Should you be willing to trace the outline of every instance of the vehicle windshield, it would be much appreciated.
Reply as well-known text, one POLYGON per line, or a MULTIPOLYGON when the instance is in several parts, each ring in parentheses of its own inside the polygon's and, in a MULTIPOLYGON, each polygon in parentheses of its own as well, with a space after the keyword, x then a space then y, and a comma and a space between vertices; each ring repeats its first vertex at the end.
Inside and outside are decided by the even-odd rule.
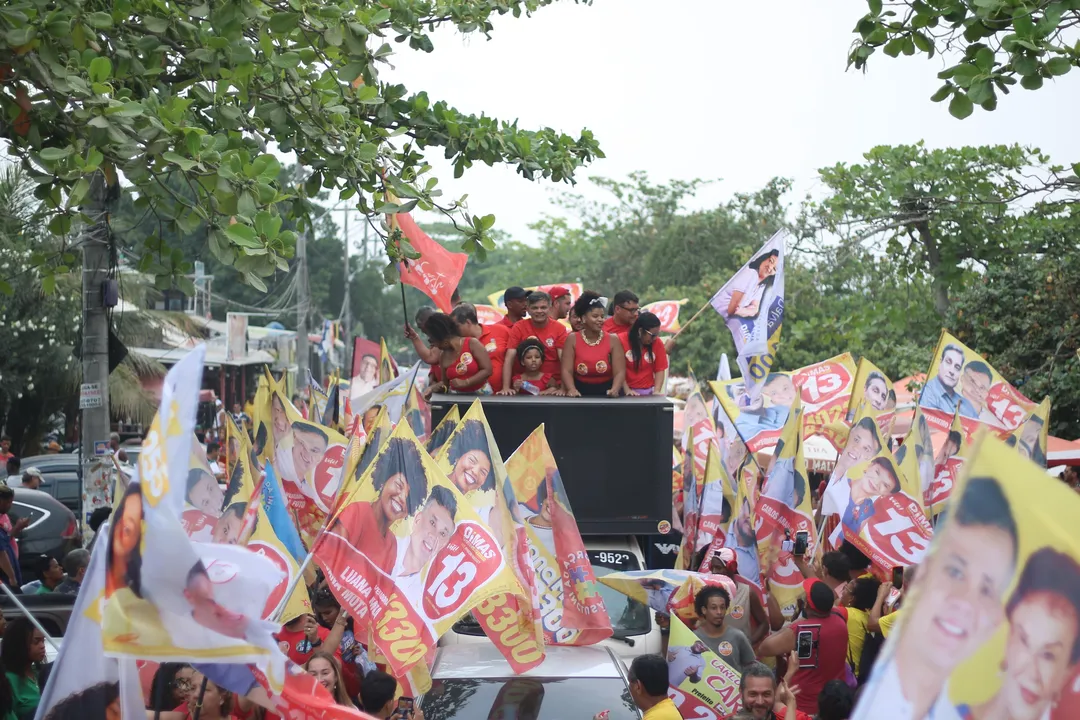
MULTIPOLYGON (((626 637, 647 634, 651 629, 651 614, 648 607, 633 599, 602 583, 597 584, 612 623, 613 635, 617 637, 626 637)), ((642 569, 635 555, 626 551, 588 550, 588 555, 597 578, 616 572, 634 571, 642 569)))
POLYGON ((601 711, 610 711, 609 720, 639 720, 640 716, 624 683, 620 678, 577 678, 555 679, 513 677, 494 679, 436 679, 420 703, 426 720, 578 720, 591 718, 601 711))

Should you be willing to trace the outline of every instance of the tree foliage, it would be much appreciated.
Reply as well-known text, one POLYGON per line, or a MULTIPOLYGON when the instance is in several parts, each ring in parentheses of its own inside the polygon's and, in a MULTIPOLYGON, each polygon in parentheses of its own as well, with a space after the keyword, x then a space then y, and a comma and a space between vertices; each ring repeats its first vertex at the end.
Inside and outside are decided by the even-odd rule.
MULTIPOLYGON (((282 206, 295 218, 305 218, 317 193, 336 190, 365 214, 439 208, 458 222, 467 251, 491 246, 488 218, 473 217, 460 201, 444 202, 421 152, 441 147, 458 175, 475 163, 511 163, 524 178, 571 181, 578 166, 602 155, 589 130, 574 137, 547 128, 531 131, 491 117, 466 113, 380 77, 397 45, 431 53, 433 30, 448 23, 463 33, 490 33, 494 16, 529 14, 554 0, 329 0, 240 0, 221 4, 186 0, 15 0, 0 7, 0 133, 37 184, 53 233, 66 235, 91 191, 91 175, 101 170, 112 183, 121 175, 137 188, 136 210, 152 215, 163 231, 189 233, 205 225, 205 242, 216 259, 237 269, 245 283, 265 292, 265 278, 288 268, 296 232, 283 229, 282 206), (279 182, 280 163, 269 149, 294 154, 306 172, 302 182, 286 186, 279 182), (189 191, 176 192, 176 179, 189 191)), ((190 264, 156 232, 144 237, 140 269, 175 281, 190 292, 190 264)), ((406 241, 385 243, 389 258, 415 255, 406 241)))
POLYGON ((961 120, 971 115, 976 104, 989 112, 997 107, 998 93, 1007 94, 1018 84, 1025 90, 1037 90, 1048 80, 1065 75, 1080 64, 1080 45, 1076 44, 1073 30, 1080 21, 1080 0, 881 0, 867 0, 869 12, 857 23, 855 31, 859 36, 849 53, 849 63, 855 67, 865 69, 871 56, 879 49, 889 56, 924 54, 930 57, 940 53, 957 62, 938 73, 944 84, 930 99, 940 103, 950 98, 949 112, 961 120))

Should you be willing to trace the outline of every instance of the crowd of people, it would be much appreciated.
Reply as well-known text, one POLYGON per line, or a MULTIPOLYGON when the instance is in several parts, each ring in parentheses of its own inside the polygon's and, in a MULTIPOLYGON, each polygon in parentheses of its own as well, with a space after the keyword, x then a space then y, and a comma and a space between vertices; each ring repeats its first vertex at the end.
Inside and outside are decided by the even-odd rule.
POLYGON ((504 292, 506 314, 498 324, 480 324, 475 306, 459 300, 449 314, 437 312, 432 307, 423 307, 414 315, 418 331, 406 324, 405 333, 421 359, 432 367, 427 393, 440 392, 510 395, 525 394, 576 397, 629 397, 664 394, 668 368, 667 347, 659 339, 661 323, 655 313, 641 312, 637 295, 626 289, 615 294, 610 305, 597 292, 585 291, 572 303, 569 289, 559 286, 546 291, 530 291, 514 286, 504 292))

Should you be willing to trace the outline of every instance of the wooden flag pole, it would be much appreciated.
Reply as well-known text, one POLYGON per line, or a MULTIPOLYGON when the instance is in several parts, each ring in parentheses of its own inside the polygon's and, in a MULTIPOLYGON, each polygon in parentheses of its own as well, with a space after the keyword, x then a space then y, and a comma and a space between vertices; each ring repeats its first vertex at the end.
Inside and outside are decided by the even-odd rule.
POLYGON ((681 325, 679 329, 665 344, 665 349, 670 351, 679 335, 704 312, 707 308, 711 307, 711 297, 686 323, 681 325))

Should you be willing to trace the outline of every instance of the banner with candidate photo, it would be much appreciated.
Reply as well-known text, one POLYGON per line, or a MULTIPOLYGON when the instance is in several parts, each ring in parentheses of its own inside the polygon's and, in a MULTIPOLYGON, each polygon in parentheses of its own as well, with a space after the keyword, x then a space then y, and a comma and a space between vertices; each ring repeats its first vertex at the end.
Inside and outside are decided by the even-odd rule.
MULTIPOLYGON (((467 500, 485 525, 491 529, 518 581, 522 594, 493 598, 477 607, 472 615, 508 660, 515 673, 523 673, 539 664, 545 656, 540 603, 525 524, 519 503, 480 403, 477 399, 461 419, 435 459, 439 467, 467 500), (511 646, 505 645, 505 639, 512 637, 516 642, 511 646)), ((542 524, 542 514, 528 519, 542 524)))
POLYGON ((969 456, 969 448, 973 438, 967 433, 958 409, 953 419, 951 427, 934 459, 934 477, 929 490, 924 496, 924 505, 931 517, 936 517, 945 509, 953 490, 961 475, 965 464, 969 456))
POLYGON ((989 432, 981 432, 975 442, 966 467, 955 486, 947 511, 949 519, 940 526, 910 588, 905 587, 901 614, 882 651, 852 717, 856 720, 903 720, 927 718, 973 718, 996 717, 1071 720, 1080 715, 1080 536, 1075 532, 1080 515, 1080 498, 1071 488, 1019 454, 989 432))
POLYGON ((439 450, 444 446, 447 440, 454 431, 460 420, 460 415, 458 407, 455 403, 443 417, 433 431, 425 444, 427 451, 434 457, 438 454, 439 450))
POLYGON ((784 312, 784 265, 785 241, 789 233, 781 229, 711 298, 711 304, 726 322, 733 339, 746 393, 751 402, 756 401, 764 383, 772 370, 779 342, 784 312))
POLYGON ((528 540, 528 549, 538 600, 544 640, 546 644, 573 645, 591 645, 611 636, 612 626, 604 601, 597 587, 597 579, 587 554, 554 457, 546 439, 543 426, 539 425, 506 461, 506 471, 517 505, 517 515, 522 521, 528 540))
POLYGON ((666 657, 669 674, 669 695, 683 717, 704 720, 721 720, 738 710, 741 704, 739 688, 741 677, 740 673, 714 653, 677 617, 671 619, 670 634, 666 657))
POLYGON ((752 507, 756 502, 761 471, 753 455, 735 428, 734 424, 723 405, 715 401, 714 408, 714 418, 723 467, 728 479, 745 493, 744 497, 752 507))
POLYGON ((1051 402, 1050 398, 1046 397, 1027 418, 1022 425, 1005 438, 1007 444, 1017 450, 1022 456, 1043 467, 1047 467, 1048 426, 1051 402))
MULTIPOLYGON (((359 636, 370 632, 374 646, 385 658, 391 673, 400 678, 421 665, 443 633, 478 605, 501 594, 517 596, 524 594, 492 530, 484 524, 454 483, 446 477, 413 434, 407 422, 398 424, 356 487, 328 523, 313 551, 317 563, 323 570, 330 590, 353 619, 359 636)), ((502 646, 516 647, 513 638, 506 638, 502 646)), ((529 662, 536 659, 518 656, 516 662, 529 662)))
POLYGON ((813 510, 806 465, 802 444, 802 409, 797 397, 776 448, 771 465, 754 510, 759 555, 763 580, 767 582, 769 591, 776 597, 781 607, 793 602, 801 595, 803 578, 794 561, 794 543, 799 542, 805 545, 805 555, 813 556, 818 545, 813 520, 813 510))
POLYGON ((891 437, 891 431, 895 415, 896 396, 892 381, 875 365, 864 357, 860 359, 845 420, 849 425, 853 423, 857 414, 864 403, 878 423, 882 434, 887 439, 891 437))
POLYGON ((935 463, 931 432, 924 413, 916 406, 910 430, 894 454, 902 475, 915 485, 916 478, 919 491, 916 497, 926 513, 926 499, 929 495, 934 479, 935 463))
POLYGON ((889 450, 879 425, 880 411, 864 402, 857 415, 844 452, 843 465, 839 462, 823 494, 821 506, 822 514, 838 516, 840 521, 829 538, 831 548, 839 547, 842 539, 848 540, 872 561, 872 572, 883 581, 891 580, 893 568, 918 564, 929 545, 933 530, 923 511, 920 495, 921 487, 917 479, 908 479, 889 450), (875 450, 872 455, 853 464, 848 463, 875 450))
POLYGON ((1009 383, 983 358, 946 331, 942 331, 918 403, 925 413, 932 428, 941 431, 949 431, 954 414, 959 415, 967 435, 973 435, 979 424, 985 424, 1000 435, 1013 432, 1030 416, 1036 405, 1009 383))
POLYGON ((731 419, 735 429, 753 454, 776 446, 790 415, 792 406, 801 393, 794 381, 792 372, 772 372, 767 375, 756 397, 748 393, 742 380, 720 382, 712 381, 710 385, 724 410, 731 419))
MULTIPOLYGON (((738 574, 756 587, 762 588, 760 562, 755 529, 756 525, 753 509, 756 496, 756 489, 751 498, 750 489, 745 483, 738 483, 733 511, 734 516, 728 527, 726 536, 715 538, 704 558, 700 569, 707 570, 711 565, 712 556, 724 546, 735 552, 738 574)), ((756 488, 756 479, 753 486, 756 488)))
POLYGON ((703 479, 696 487, 695 516, 692 521, 684 520, 684 525, 690 529, 684 534, 676 567, 697 570, 701 569, 693 566, 693 559, 698 552, 712 544, 717 537, 721 538, 721 543, 726 538, 727 528, 730 522, 735 498, 734 484, 727 476, 722 465, 719 450, 715 444, 710 444, 703 479))
POLYGON ((799 391, 803 410, 803 439, 818 435, 828 436, 826 428, 844 417, 850 403, 855 383, 856 367, 851 353, 843 353, 829 359, 801 368, 792 373, 792 382, 799 391))

